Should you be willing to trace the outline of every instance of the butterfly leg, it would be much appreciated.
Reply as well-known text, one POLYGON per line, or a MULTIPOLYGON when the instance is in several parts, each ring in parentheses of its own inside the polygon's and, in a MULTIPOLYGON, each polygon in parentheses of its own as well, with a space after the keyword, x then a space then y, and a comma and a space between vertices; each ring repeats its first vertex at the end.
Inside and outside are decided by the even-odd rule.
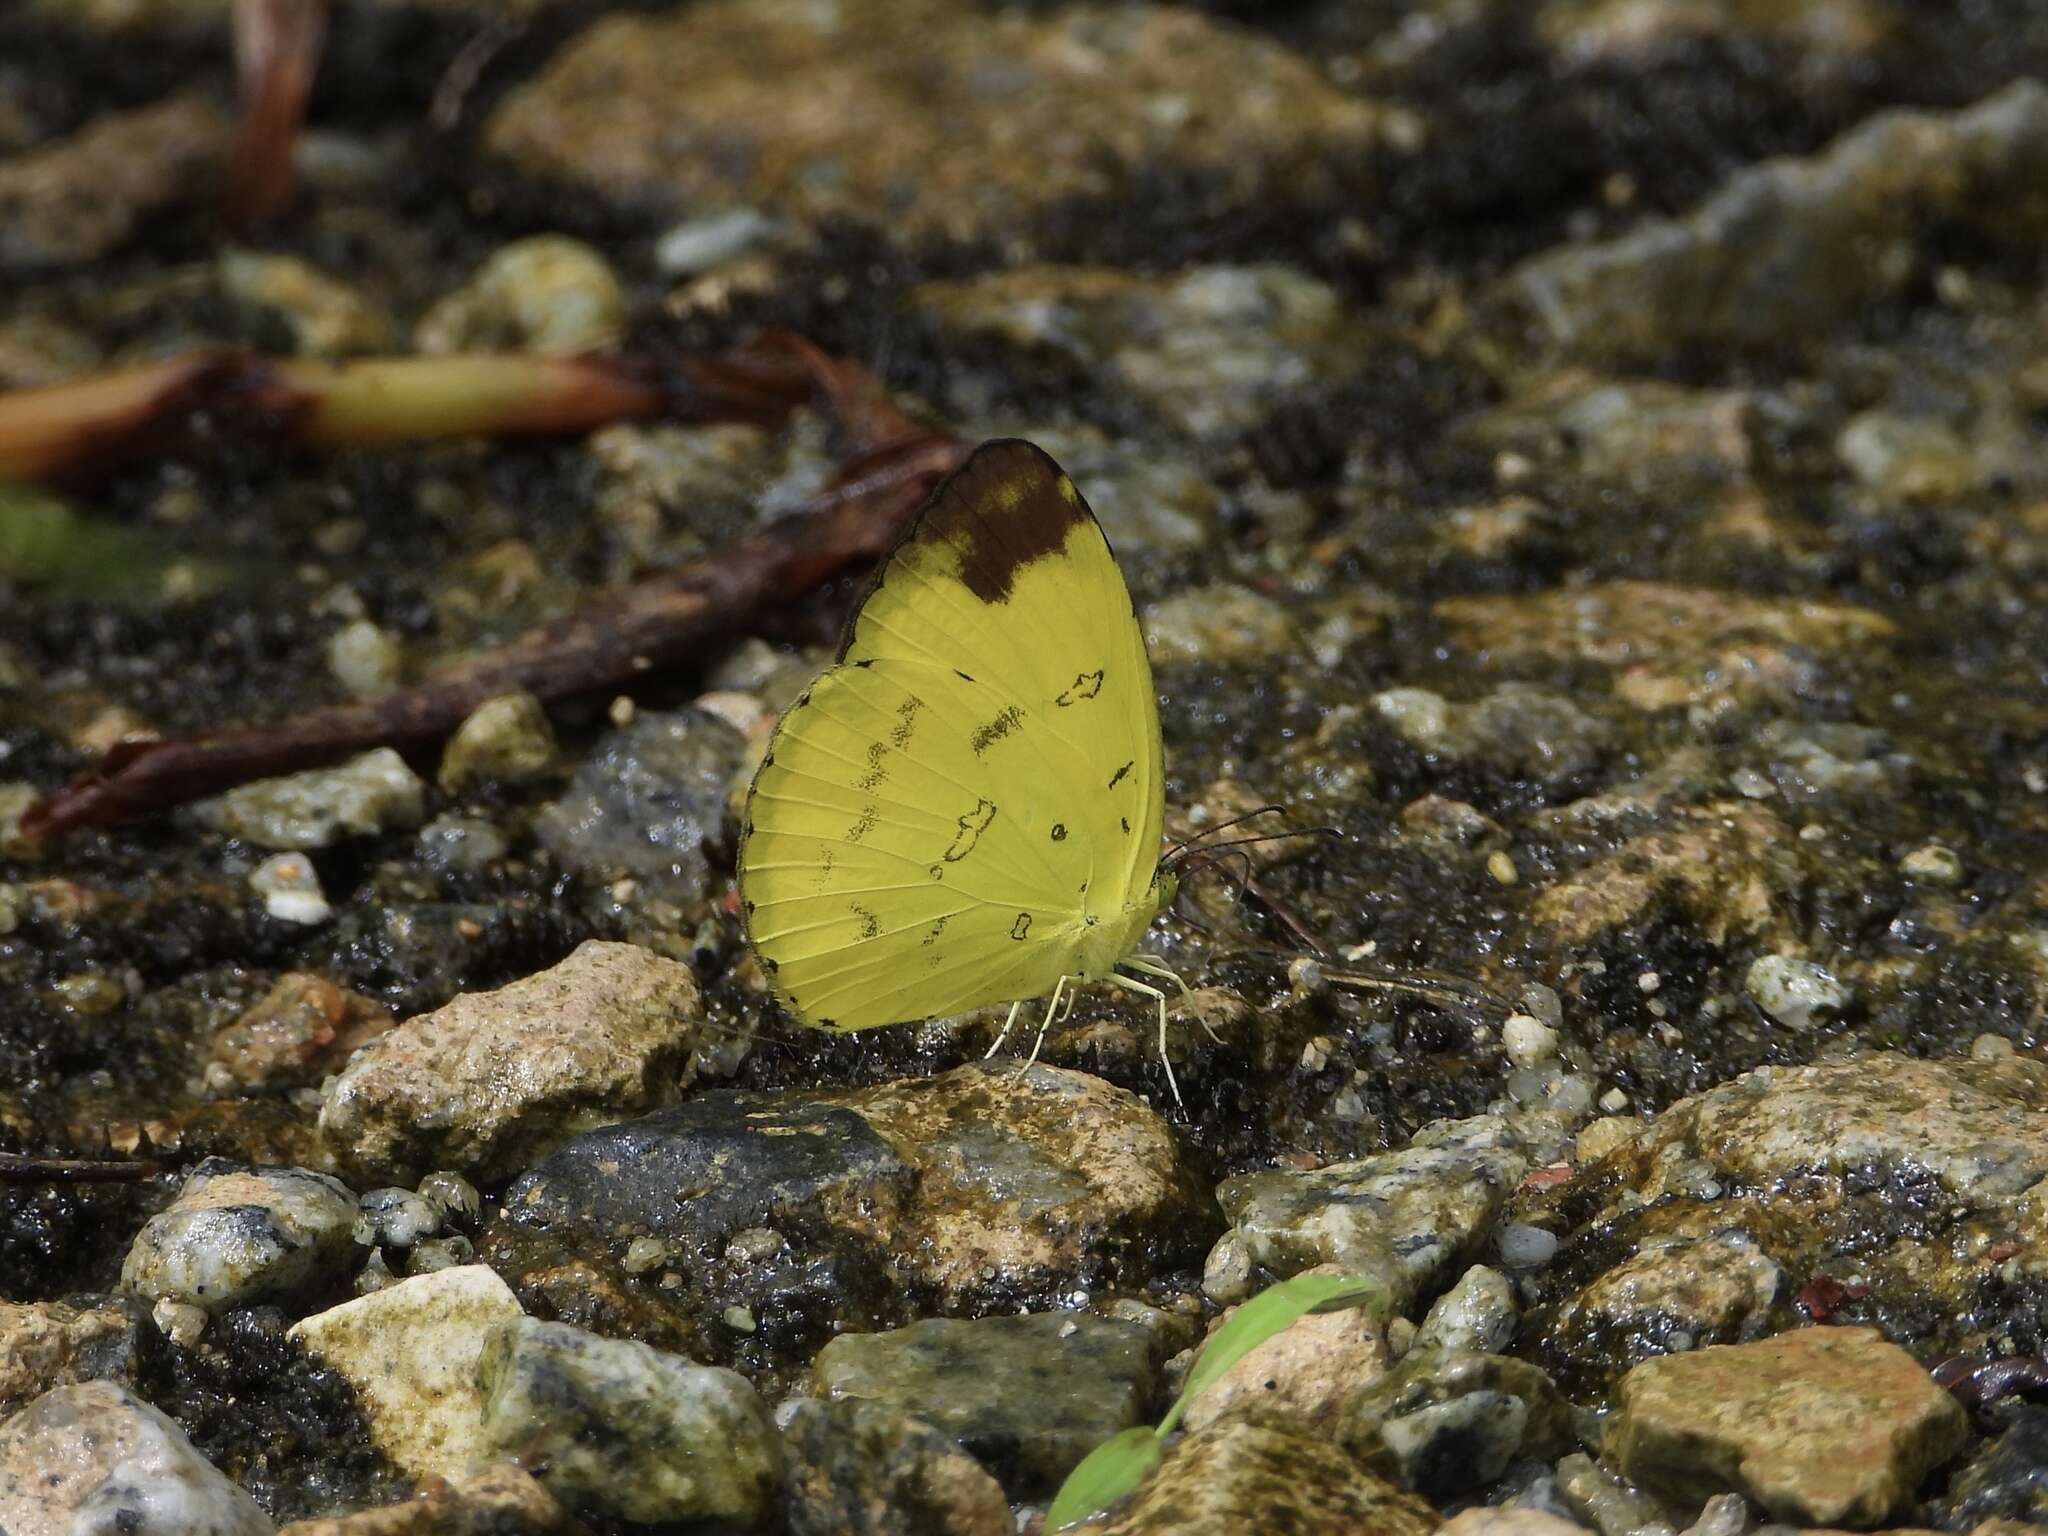
POLYGON ((1024 1000, 1020 999, 1013 1003, 1005 1023, 994 1041, 985 1053, 983 1060, 991 1058, 1000 1050, 1015 1022, 1024 1000))
MULTIPOLYGON (((1117 963, 1123 968, 1172 981, 1179 990, 1182 999, 1193 1011, 1193 995, 1183 978, 1170 968, 1148 956, 1132 955, 1117 963)), ((1212 1040, 1221 1043, 1221 1037, 1211 1023, 1196 1011, 1196 1017, 1212 1040)))
POLYGON ((1031 1053, 1020 1068, 1020 1075, 1034 1065, 1040 1052, 1046 1032, 1055 1021, 1054 1017, 1060 1006, 1063 994, 1067 997, 1069 1011, 1072 1005, 1073 991, 1069 984, 1073 979, 1063 974, 1058 980, 1044 1016, 1037 1032, 1031 1053))
POLYGON ((1170 1061, 1167 1048, 1167 994, 1147 983, 1127 976, 1118 976, 1117 980, 1121 985, 1138 994, 1151 997, 1157 1003, 1159 1016, 1159 1030, 1158 1045, 1161 1062, 1177 1105, 1184 1105, 1170 1061))

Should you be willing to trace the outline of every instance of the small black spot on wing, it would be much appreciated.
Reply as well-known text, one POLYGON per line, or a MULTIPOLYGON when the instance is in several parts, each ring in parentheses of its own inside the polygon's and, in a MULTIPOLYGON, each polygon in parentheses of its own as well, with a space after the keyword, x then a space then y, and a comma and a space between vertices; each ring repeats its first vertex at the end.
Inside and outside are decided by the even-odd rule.
POLYGON ((908 695, 898 706, 896 711, 897 723, 891 730, 890 745, 899 751, 907 750, 913 737, 917 713, 923 706, 923 700, 916 695, 908 695))
POLYGON ((974 678, 966 672, 956 668, 955 675, 961 679, 971 684, 975 682, 974 678))
POLYGON ((1129 834, 1132 830, 1127 817, 1119 817, 1121 829, 1124 833, 1129 834))
POLYGON ((856 921, 858 935, 863 940, 872 940, 879 936, 880 928, 877 916, 871 909, 857 902, 849 903, 849 908, 856 921))
POLYGON ((1105 675, 1104 669, 1091 672, 1079 673, 1071 685, 1056 698, 1056 704, 1061 707, 1068 707, 1080 701, 1094 698, 1100 693, 1105 675))
POLYGON ((1015 731, 1021 723, 1022 713, 1018 706, 1011 705, 974 731, 970 739, 970 746, 976 756, 984 755, 988 749, 1015 731))
POLYGON ((958 862, 970 853, 993 820, 997 809, 995 804, 983 798, 978 798, 976 808, 958 817, 956 834, 950 846, 942 856, 943 863, 958 862))
POLYGON ((877 741, 868 743, 864 755, 867 766, 866 770, 857 781, 857 786, 863 793, 872 793, 888 781, 889 771, 884 765, 887 749, 886 744, 877 741))
POLYGON ((1128 775, 1134 766, 1134 760, 1130 760, 1117 769, 1108 782, 1107 787, 1112 789, 1128 775))
POLYGON ((870 804, 863 807, 858 818, 847 829, 843 836, 843 841, 850 844, 859 844, 878 822, 879 814, 879 805, 870 804))
POLYGON ((1019 912, 1011 930, 1010 935, 1013 940, 1022 941, 1027 938, 1032 921, 1031 913, 1026 912, 1019 912))
POLYGON ((1051 840, 1056 842, 1064 841, 1067 835, 1067 829, 1064 823, 1055 823, 1050 830, 1051 840))

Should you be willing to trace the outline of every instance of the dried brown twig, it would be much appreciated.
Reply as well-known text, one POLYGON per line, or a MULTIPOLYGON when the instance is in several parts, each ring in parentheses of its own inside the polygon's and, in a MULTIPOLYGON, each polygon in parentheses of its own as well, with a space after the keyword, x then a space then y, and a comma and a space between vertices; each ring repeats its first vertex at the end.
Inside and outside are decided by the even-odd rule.
POLYGON ((19 828, 33 842, 169 807, 258 778, 319 766, 379 744, 418 751, 443 739, 484 700, 511 690, 528 690, 546 702, 606 691, 701 652, 710 642, 751 626, 843 569, 885 553, 937 480, 957 464, 963 451, 955 439, 917 426, 889 403, 865 368, 827 357, 797 338, 777 334, 755 344, 759 377, 773 377, 772 361, 796 362, 834 409, 849 452, 832 484, 809 504, 706 558, 645 579, 598 604, 384 697, 305 712, 272 723, 166 740, 122 742, 94 769, 30 809, 19 828))

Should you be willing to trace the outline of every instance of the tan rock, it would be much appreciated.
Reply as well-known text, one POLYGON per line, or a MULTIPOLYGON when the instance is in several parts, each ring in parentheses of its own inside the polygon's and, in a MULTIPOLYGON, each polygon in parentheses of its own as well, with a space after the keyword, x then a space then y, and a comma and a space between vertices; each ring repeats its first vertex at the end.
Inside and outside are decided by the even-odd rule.
POLYGON ((297 1521, 280 1528, 277 1536, 571 1536, 583 1528, 528 1473, 509 1463, 500 1463, 457 1482, 428 1479, 411 1499, 346 1515, 297 1521))
POLYGON ((588 1125, 615 1120, 674 1098, 701 1015, 696 982, 687 967, 632 945, 589 940, 556 966, 492 992, 469 994, 383 1034, 357 1053, 336 1083, 320 1116, 320 1131, 339 1156, 370 1179, 408 1184, 431 1169, 450 1169, 481 1178, 510 1175, 588 1125))
POLYGON ((1877 1525, 1907 1501, 1924 1477, 1959 1451, 1969 1435, 1966 1415, 1911 1357, 1870 1328, 1804 1329, 1755 1343, 1717 1347, 1645 1361, 1622 1379, 1604 1448, 1624 1475, 1676 1501, 1696 1503, 1721 1492, 1739 1492, 1780 1520, 1809 1524, 1877 1525))
POLYGON ((614 201, 708 208, 746 206, 806 224, 845 214, 875 219, 897 238, 1005 236, 1028 242, 1038 215, 1074 199, 1115 197, 1141 168, 1166 163, 1213 180, 1209 197, 1240 201, 1290 178, 1307 191, 1327 179, 1326 166, 1366 159, 1378 144, 1386 112, 1328 84, 1312 60, 1190 9, 1113 6, 988 12, 942 0, 845 0, 826 8, 792 0, 719 0, 653 16, 616 15, 588 29, 491 117, 485 145, 530 175, 566 180, 614 201))
POLYGON ((1344 1453, 1297 1418, 1274 1410, 1243 1410, 1181 1439, 1133 1496, 1129 1505, 1106 1521, 1077 1528, 1094 1536, 1240 1536, 1244 1533, 1286 1531, 1292 1536, 1425 1536, 1439 1525, 1435 1511, 1424 1501, 1357 1467, 1344 1453))
MULTIPOLYGON (((1385 1373, 1391 1363, 1381 1319, 1371 1307, 1363 1306, 1305 1315, 1247 1353, 1191 1402, 1181 1422, 1187 1430, 1198 1430, 1249 1403, 1264 1403, 1295 1413, 1311 1424, 1328 1424, 1354 1391, 1385 1373)), ((1321 1272, 1341 1273, 1337 1266, 1321 1266, 1321 1272)))
POLYGON ((194 90, 138 109, 101 116, 59 143, 0 162, 0 271, 94 261, 125 241, 148 214, 196 192, 227 148, 229 124, 204 92, 194 90))
POLYGON ((135 1323, 120 1306, 82 1308, 57 1302, 0 1303, 0 1419, 4 1419, 46 1390, 125 1371, 135 1323))
POLYGON ((1479 1506, 1463 1510, 1440 1526, 1440 1536, 1584 1536, 1584 1529, 1571 1521, 1533 1509, 1479 1506))

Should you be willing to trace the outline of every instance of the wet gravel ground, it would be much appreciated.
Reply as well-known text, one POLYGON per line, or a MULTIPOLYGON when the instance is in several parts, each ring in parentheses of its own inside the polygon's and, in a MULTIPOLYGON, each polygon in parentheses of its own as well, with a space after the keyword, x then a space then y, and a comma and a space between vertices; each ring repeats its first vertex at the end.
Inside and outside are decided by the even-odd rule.
POLYGON ((825 1038, 776 1014, 730 901, 738 805, 775 718, 826 659, 858 581, 616 699, 487 705, 440 754, 377 754, 34 850, 12 835, 22 812, 127 735, 255 722, 404 684, 727 541, 810 495, 837 465, 830 427, 611 425, 586 438, 294 450, 225 435, 0 503, 0 1140, 14 1153, 150 1161, 144 1180, 0 1184, 0 1527, 55 1531, 93 1494, 220 1531, 695 1529, 996 1532, 1030 1519, 1093 1444, 1163 1413, 1214 1319, 1277 1280, 1326 1264, 1379 1284, 1379 1311, 1305 1318, 1187 1423, 1157 1474, 1102 1529, 1521 1532, 1976 1527, 2039 1518, 2048 1301, 2048 88, 2048 6, 1833 0, 1393 0, 1280 6, 963 6, 920 0, 498 8, 376 0, 334 6, 288 212, 244 244, 221 234, 215 194, 234 116, 227 7, 198 0, 23 0, 0 11, 0 391, 222 341, 317 357, 480 350, 689 352, 785 325, 874 370, 903 407, 965 440, 1023 434, 1057 456, 1099 513, 1140 602, 1161 700, 1171 827, 1195 830, 1269 801, 1339 834, 1250 849, 1254 890, 1198 879, 1151 943, 1198 991, 1175 1019, 1171 1099, 1144 998, 1089 990, 1028 1070, 982 1059, 1001 1014, 825 1038), (89 1438, 105 1463, 52 1492, 32 1470, 89 1438))

